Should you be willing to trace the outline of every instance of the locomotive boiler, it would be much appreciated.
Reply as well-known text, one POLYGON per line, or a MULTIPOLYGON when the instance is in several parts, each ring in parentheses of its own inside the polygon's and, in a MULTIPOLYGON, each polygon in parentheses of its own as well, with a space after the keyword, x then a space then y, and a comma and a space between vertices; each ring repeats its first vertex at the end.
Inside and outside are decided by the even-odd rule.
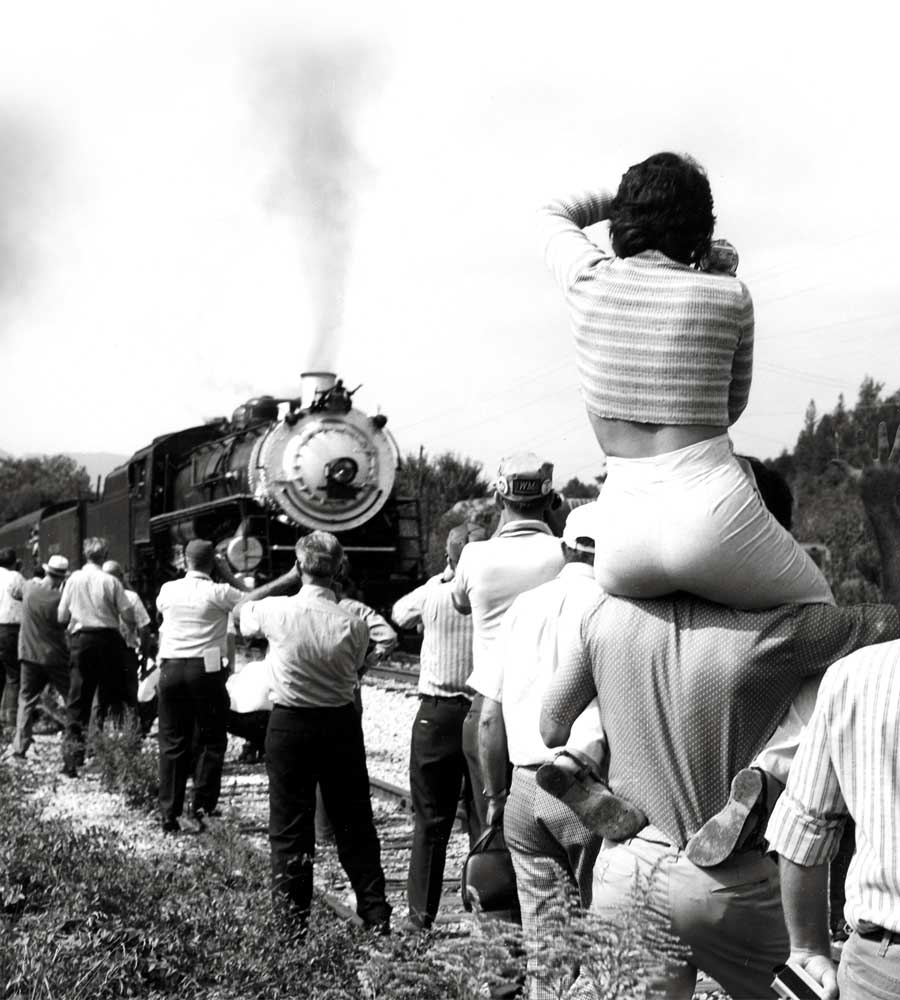
POLYGON ((313 372, 301 375, 301 395, 295 398, 257 397, 238 407, 231 416, 157 438, 108 475, 100 498, 38 513, 32 531, 35 559, 45 560, 56 551, 80 562, 80 539, 101 534, 110 542, 110 555, 125 566, 145 601, 152 601, 162 583, 181 572, 185 544, 194 537, 211 539, 236 572, 258 584, 286 572, 294 562, 294 545, 301 535, 318 528, 337 534, 350 560, 352 577, 365 601, 381 609, 419 582, 423 573, 423 543, 418 498, 397 496, 395 487, 400 455, 382 414, 368 416, 353 405, 353 394, 333 373, 313 372))

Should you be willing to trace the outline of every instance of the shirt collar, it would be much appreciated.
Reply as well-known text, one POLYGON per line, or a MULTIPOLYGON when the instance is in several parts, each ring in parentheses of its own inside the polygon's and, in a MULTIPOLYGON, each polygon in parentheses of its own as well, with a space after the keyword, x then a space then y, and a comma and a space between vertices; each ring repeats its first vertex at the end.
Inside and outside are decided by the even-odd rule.
POLYGON ((299 593, 305 596, 311 597, 315 597, 329 601, 333 603, 338 603, 335 593, 331 589, 313 584, 303 584, 299 593))
POLYGON ((506 537, 519 534, 541 533, 552 535, 552 530, 545 522, 536 520, 521 519, 506 523, 500 528, 495 537, 506 537))
POLYGON ((186 573, 186 577, 190 578, 210 580, 211 581, 210 575, 204 572, 195 570, 188 570, 186 573))
MULTIPOLYGON (((559 574, 560 577, 582 577, 594 579, 594 567, 588 564, 581 562, 570 562, 563 567, 559 574)), ((600 589, 598 583, 598 590, 600 589)))

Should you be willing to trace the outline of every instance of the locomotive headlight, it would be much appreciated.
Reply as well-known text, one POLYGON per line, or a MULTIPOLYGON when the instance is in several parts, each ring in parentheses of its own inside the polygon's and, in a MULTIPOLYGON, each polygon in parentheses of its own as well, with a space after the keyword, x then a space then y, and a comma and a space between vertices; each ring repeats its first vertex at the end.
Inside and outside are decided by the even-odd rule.
POLYGON ((353 458, 347 457, 341 457, 330 463, 326 469, 326 477, 328 481, 343 486, 351 485, 359 470, 358 464, 353 458))
POLYGON ((263 545, 257 538, 250 536, 237 535, 228 541, 226 548, 226 555, 234 570, 239 573, 250 573, 258 567, 263 557, 263 545))

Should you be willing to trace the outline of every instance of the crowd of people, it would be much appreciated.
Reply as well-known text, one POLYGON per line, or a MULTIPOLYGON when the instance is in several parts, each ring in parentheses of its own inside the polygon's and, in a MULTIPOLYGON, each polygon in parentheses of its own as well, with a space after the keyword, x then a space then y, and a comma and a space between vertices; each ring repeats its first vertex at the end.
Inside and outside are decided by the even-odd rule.
MULTIPOLYGON (((648 972, 658 996, 690 1000, 701 968, 738 1000, 770 996, 773 974, 809 976, 825 998, 900 997, 900 612, 900 429, 892 449, 881 427, 877 459, 856 478, 881 554, 884 604, 838 607, 821 571, 791 533, 791 490, 771 469, 735 455, 728 431, 748 404, 752 374, 754 311, 731 244, 714 239, 713 200, 706 174, 693 160, 664 152, 628 169, 614 197, 598 190, 551 202, 541 211, 549 266, 563 291, 575 334, 578 373, 591 424, 607 460, 607 477, 596 502, 563 505, 553 489, 553 465, 527 451, 504 457, 492 487, 500 522, 490 538, 476 524, 458 524, 447 537, 447 568, 396 602, 390 615, 397 626, 422 632, 418 705, 409 743, 414 832, 407 884, 408 929, 431 929, 440 908, 448 844, 461 798, 473 847, 486 831, 502 829, 513 866, 527 956, 527 997, 594 994, 576 964, 565 971, 543 965, 548 913, 563 894, 613 922, 639 898, 648 954, 661 939, 675 940, 648 972), (838 968, 833 961, 828 872, 849 822, 855 825, 855 847, 844 887, 847 934, 838 968), (584 230, 608 222, 612 253, 602 250, 584 230)), ((186 822, 199 831, 216 807, 228 730, 246 736, 265 759, 269 779, 272 888, 278 910, 305 929, 312 904, 315 848, 329 825, 366 927, 388 934, 391 916, 369 791, 358 682, 369 656, 386 656, 397 637, 388 621, 341 591, 347 568, 338 538, 317 530, 298 541, 293 571, 249 593, 207 540, 185 546, 186 575, 159 590, 158 678, 160 823, 167 834, 186 822), (267 640, 266 660, 230 677, 235 634, 267 640), (193 776, 193 801, 183 817, 187 782, 193 776)), ((6 674, 0 721, 14 731, 10 756, 26 755, 39 691, 49 683, 67 697, 64 773, 78 774, 95 692, 100 721, 134 705, 137 655, 147 649, 149 617, 98 539, 88 539, 80 571, 53 555, 41 580, 26 582, 13 569, 14 553, 0 553, 0 653, 6 674)))

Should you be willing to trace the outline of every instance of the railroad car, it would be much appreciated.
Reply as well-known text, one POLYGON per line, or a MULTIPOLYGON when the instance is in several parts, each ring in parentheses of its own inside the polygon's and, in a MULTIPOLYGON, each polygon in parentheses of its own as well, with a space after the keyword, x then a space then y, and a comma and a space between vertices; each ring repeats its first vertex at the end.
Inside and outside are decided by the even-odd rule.
POLYGON ((177 576, 184 566, 184 546, 195 537, 212 539, 236 572, 255 585, 283 574, 293 565, 295 543, 301 535, 320 528, 337 534, 350 559, 352 577, 365 601, 383 610, 422 580, 424 544, 418 498, 398 496, 395 487, 400 455, 382 414, 368 416, 353 405, 353 395, 333 373, 313 372, 301 376, 301 395, 296 398, 255 397, 237 408, 231 416, 156 438, 107 475, 101 496, 51 505, 0 527, 0 546, 14 546, 27 574, 56 552, 80 565, 82 538, 98 535, 108 539, 111 557, 122 563, 145 602, 151 605, 162 583, 177 576))

